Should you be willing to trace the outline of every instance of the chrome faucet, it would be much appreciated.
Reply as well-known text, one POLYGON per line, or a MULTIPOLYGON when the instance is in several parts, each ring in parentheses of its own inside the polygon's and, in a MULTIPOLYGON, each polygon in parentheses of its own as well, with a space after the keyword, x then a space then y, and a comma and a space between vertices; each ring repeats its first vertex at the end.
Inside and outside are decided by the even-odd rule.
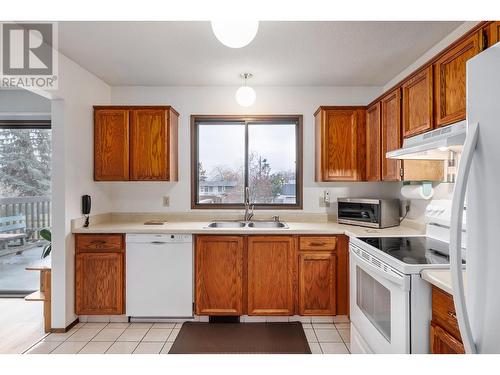
POLYGON ((246 187, 245 190, 245 206, 244 221, 250 221, 254 215, 254 206, 255 205, 250 205, 250 195, 249 187, 246 187), (250 210, 250 206, 251 206, 251 213, 250 210))

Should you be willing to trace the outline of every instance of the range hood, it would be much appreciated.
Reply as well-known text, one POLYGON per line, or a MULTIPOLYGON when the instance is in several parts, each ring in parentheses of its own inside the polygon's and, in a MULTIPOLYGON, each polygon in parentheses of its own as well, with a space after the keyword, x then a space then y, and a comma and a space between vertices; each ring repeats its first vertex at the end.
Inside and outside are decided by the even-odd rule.
POLYGON ((453 157, 454 152, 460 152, 466 137, 466 121, 462 121, 451 125, 408 138, 403 141, 403 148, 387 152, 386 157, 390 159, 431 160, 447 160, 453 157))

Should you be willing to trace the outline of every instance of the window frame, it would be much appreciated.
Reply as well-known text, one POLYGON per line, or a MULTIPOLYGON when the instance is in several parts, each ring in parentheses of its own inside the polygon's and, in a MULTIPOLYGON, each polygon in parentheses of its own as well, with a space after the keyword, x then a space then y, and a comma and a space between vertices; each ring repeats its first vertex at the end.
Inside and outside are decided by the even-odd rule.
POLYGON ((293 204, 270 204, 256 203, 254 208, 259 210, 274 209, 303 210, 303 115, 191 115, 190 137, 191 149, 191 209, 244 209, 244 203, 230 203, 202 204, 198 203, 198 166, 199 158, 198 151, 199 145, 197 124, 201 122, 205 123, 210 122, 218 123, 225 122, 229 123, 240 122, 245 122, 245 177, 245 186, 248 186, 248 123, 296 123, 296 202, 293 204))

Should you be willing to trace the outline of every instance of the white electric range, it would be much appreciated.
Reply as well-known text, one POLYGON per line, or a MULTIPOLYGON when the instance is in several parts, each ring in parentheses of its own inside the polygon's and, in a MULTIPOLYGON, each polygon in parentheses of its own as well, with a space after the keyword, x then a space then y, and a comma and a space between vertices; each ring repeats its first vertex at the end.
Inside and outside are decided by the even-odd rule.
POLYGON ((449 269, 448 249, 450 208, 450 201, 434 201, 426 210, 427 227, 425 236, 403 237, 380 237, 350 238, 350 307, 351 329, 351 353, 429 353, 429 329, 431 317, 431 286, 419 276, 423 269, 449 269))

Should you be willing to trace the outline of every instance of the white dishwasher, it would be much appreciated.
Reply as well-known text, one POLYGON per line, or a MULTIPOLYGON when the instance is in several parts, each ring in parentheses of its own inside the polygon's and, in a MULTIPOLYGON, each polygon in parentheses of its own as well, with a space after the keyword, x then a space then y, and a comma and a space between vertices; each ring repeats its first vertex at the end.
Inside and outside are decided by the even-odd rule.
POLYGON ((153 318, 158 317, 185 318, 193 316, 193 246, 192 235, 180 234, 126 234, 126 315, 133 317, 153 318))

